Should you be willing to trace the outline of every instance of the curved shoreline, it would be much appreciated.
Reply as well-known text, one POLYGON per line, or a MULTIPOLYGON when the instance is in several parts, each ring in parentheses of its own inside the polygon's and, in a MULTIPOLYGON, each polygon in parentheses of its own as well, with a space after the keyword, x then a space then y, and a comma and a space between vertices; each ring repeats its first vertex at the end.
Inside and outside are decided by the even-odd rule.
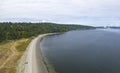
POLYGON ((50 33, 48 34, 44 34, 40 35, 31 41, 32 42, 28 45, 27 49, 24 54, 21 58, 18 63, 17 72, 18 73, 49 73, 46 66, 45 66, 43 58, 41 52, 40 46, 40 42, 42 39, 43 38, 48 35, 52 35, 56 33, 50 33))

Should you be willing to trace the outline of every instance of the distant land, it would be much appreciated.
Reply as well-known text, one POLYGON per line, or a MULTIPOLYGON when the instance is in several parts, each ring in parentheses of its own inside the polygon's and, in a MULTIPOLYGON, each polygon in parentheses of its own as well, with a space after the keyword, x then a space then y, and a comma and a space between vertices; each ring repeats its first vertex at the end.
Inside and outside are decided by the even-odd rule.
POLYGON ((50 23, 44 23, 46 22, 42 23, 33 23, 29 22, 31 23, 21 22, 23 23, 16 22, 12 23, 14 22, 3 22, 1 23, 0 24, 0 42, 7 40, 13 40, 22 38, 26 38, 30 37, 35 36, 46 33, 51 33, 66 32, 72 30, 82 30, 91 29, 95 29, 95 27, 91 26, 80 25, 70 24, 64 24, 50 23))
POLYGON ((108 28, 115 29, 120 29, 120 26, 100 26, 95 28, 99 28, 108 29, 108 28))

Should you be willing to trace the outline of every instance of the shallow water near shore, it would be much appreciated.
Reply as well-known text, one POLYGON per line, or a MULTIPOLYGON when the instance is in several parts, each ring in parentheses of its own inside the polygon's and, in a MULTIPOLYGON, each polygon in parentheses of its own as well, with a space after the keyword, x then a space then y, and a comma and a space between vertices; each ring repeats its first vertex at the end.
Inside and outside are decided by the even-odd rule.
POLYGON ((114 30, 107 29, 105 30, 92 30, 74 31, 66 32, 66 33, 59 35, 47 36, 44 38, 43 39, 40 44, 43 55, 45 55, 49 61, 53 66, 55 68, 56 72, 61 73, 120 73, 120 34, 120 30, 117 30, 117 32, 114 28, 114 30), (115 32, 112 32, 113 31, 115 32))

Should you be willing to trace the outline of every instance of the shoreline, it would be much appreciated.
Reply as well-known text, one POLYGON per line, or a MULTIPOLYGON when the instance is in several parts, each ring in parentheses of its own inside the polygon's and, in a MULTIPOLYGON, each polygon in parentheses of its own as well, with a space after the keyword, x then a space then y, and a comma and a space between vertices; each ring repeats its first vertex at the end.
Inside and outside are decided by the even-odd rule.
POLYGON ((44 56, 42 56, 42 54, 40 46, 40 42, 45 36, 57 34, 55 33, 49 33, 47 34, 42 34, 32 40, 30 44, 28 46, 25 52, 21 58, 18 62, 17 73, 49 73, 49 72, 44 60, 44 56))

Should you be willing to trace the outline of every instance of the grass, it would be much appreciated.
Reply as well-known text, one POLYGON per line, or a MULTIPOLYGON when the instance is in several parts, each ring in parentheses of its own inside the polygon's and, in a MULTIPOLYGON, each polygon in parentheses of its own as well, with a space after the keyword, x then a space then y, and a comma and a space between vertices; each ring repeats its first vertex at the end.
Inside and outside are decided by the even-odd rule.
POLYGON ((16 69, 17 68, 13 67, 9 69, 9 73, 16 73, 16 69))
POLYGON ((12 54, 13 56, 13 51, 15 51, 14 54, 15 55, 11 58, 10 59, 5 65, 4 67, 0 69, 0 73, 16 73, 17 63, 18 61, 21 57, 25 51, 30 42, 31 42, 32 38, 26 38, 28 39, 23 39, 15 41, 9 42, 5 42, 7 41, 0 43, 0 67, 12 54))
POLYGON ((20 43, 16 46, 16 50, 20 52, 24 52, 31 41, 31 39, 27 39, 24 41, 18 42, 20 43))
POLYGON ((0 42, 0 45, 3 45, 9 42, 7 41, 2 41, 4 42, 0 42))

